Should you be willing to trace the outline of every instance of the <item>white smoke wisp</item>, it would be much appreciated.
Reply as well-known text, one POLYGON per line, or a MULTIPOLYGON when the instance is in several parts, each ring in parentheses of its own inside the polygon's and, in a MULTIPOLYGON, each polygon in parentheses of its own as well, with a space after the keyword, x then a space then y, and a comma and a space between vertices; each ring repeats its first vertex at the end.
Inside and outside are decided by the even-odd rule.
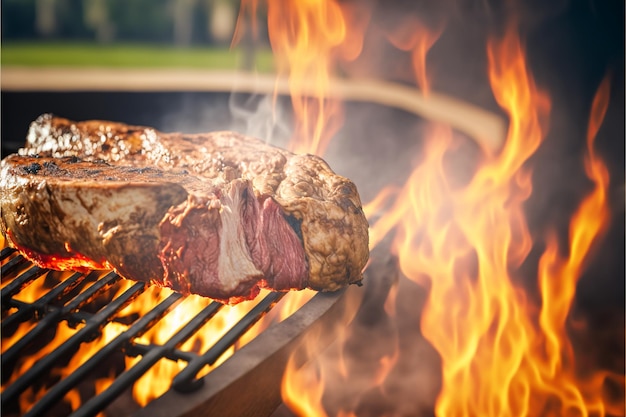
POLYGON ((291 136, 290 117, 289 113, 284 103, 280 98, 276 99, 271 95, 250 94, 238 93, 232 92, 229 98, 229 107, 232 119, 231 130, 250 136, 258 138, 263 140, 267 143, 276 146, 285 147, 287 142, 291 136))

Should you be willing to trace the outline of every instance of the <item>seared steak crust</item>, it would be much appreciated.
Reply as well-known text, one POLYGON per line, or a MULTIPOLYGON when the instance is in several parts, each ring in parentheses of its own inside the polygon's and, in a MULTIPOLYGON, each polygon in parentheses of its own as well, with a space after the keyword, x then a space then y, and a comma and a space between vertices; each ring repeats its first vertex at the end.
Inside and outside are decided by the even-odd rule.
POLYGON ((149 168, 112 167, 103 162, 86 162, 74 157, 60 158, 47 158, 12 155, 2 161, 2 185, 1 190, 2 228, 9 242, 20 249, 29 251, 28 255, 39 263, 55 267, 55 259, 60 269, 76 269, 80 266, 94 268, 115 267, 122 275, 141 280, 148 280, 163 274, 161 263, 153 256, 157 250, 158 237, 153 226, 158 223, 170 207, 184 200, 187 193, 181 185, 173 181, 167 183, 167 178, 176 179, 175 175, 149 168), (130 201, 150 202, 147 204, 129 204, 130 201))
POLYGON ((154 129, 104 121, 74 122, 44 114, 32 123, 24 149, 2 161, 1 203, 2 207, 2 229, 10 243, 41 263, 52 257, 67 260, 67 264, 58 263, 57 267, 112 267, 125 277, 138 280, 150 280, 186 293, 195 293, 230 302, 255 296, 259 286, 281 290, 311 288, 318 290, 334 290, 361 280, 361 272, 368 258, 368 227, 355 186, 351 181, 335 174, 322 159, 311 155, 296 155, 234 132, 218 132, 203 134, 160 133, 154 129))

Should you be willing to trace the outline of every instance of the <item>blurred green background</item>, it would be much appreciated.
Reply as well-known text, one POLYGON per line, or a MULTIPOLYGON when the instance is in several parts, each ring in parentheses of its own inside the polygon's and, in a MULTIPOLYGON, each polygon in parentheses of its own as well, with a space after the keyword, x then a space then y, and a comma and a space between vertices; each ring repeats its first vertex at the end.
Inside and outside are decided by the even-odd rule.
MULTIPOLYGON (((231 48, 231 44, 239 10, 239 0, 2 0, 2 35, 1 66, 157 67, 180 67, 214 69, 254 69, 269 72, 272 68, 272 59, 266 38, 253 39, 249 32, 245 32, 239 43, 231 48)), ((262 26, 264 21, 260 20, 256 23, 262 26)))

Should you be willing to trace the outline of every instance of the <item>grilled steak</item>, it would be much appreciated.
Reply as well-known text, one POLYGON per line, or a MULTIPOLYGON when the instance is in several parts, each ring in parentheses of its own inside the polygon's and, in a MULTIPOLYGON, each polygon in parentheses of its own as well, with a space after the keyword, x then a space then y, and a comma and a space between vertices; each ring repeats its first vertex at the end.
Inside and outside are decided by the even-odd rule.
POLYGON ((151 281, 184 293, 194 293, 231 303, 255 297, 261 287, 282 291, 309 287, 318 290, 334 290, 361 280, 361 272, 368 258, 368 227, 355 186, 351 181, 335 174, 322 159, 311 155, 296 155, 234 132, 220 132, 190 135, 178 133, 165 134, 149 128, 102 121, 74 122, 44 114, 31 124, 25 147, 2 161, 1 198, 2 217, 1 228, 10 243, 39 265, 59 269, 112 268, 128 279, 151 281))

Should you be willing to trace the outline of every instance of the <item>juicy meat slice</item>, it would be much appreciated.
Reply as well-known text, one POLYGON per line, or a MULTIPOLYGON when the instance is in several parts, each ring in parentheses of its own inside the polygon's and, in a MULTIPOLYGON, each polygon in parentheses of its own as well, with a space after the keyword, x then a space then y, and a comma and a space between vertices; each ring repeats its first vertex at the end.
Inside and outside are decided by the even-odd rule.
POLYGON ((196 293, 228 302, 254 297, 261 286, 281 291, 308 287, 320 290, 334 290, 358 281, 368 257, 367 225, 355 185, 333 172, 323 160, 311 155, 296 155, 234 132, 219 132, 192 135, 160 133, 152 129, 102 121, 75 122, 45 114, 32 123, 25 148, 3 160, 0 188, 2 211, 1 227, 11 244, 42 265, 64 269, 111 267, 127 278, 152 281, 185 293, 196 293))
POLYGON ((212 287, 219 287, 219 278, 218 263, 220 255, 220 242, 221 226, 219 199, 200 199, 190 195, 187 200, 169 210, 158 226, 160 234, 160 240, 158 256, 164 269, 163 284, 168 287, 177 289, 182 292, 206 294, 211 293, 212 287), (197 278, 192 280, 188 277, 197 278))
POLYGON ((305 275, 307 271, 307 264, 298 260, 305 258, 304 249, 297 235, 287 222, 283 221, 282 210, 278 204, 271 198, 266 198, 263 202, 260 219, 261 223, 260 233, 256 241, 264 247, 261 262, 257 261, 268 280, 268 286, 276 290, 287 290, 299 287, 298 277, 305 275))

